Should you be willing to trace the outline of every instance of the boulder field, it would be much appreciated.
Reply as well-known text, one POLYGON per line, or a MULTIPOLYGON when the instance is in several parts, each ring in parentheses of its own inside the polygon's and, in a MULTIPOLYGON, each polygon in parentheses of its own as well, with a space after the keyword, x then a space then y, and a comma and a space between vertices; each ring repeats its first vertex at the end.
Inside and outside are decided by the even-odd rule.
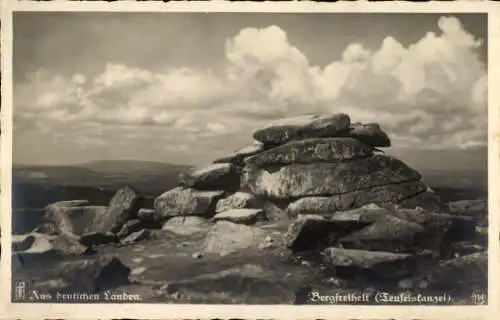
POLYGON ((177 186, 157 196, 152 208, 141 208, 142 195, 129 185, 118 191, 107 206, 95 206, 84 200, 58 202, 47 206, 42 223, 31 233, 13 238, 14 264, 18 278, 29 277, 38 286, 50 291, 87 286, 95 290, 125 290, 139 294, 145 302, 256 303, 297 303, 297 293, 311 287, 325 295, 340 292, 371 292, 375 291, 436 293, 442 290, 453 293, 457 303, 470 303, 471 287, 486 293, 487 271, 487 208, 486 201, 477 200, 446 203, 423 182, 420 173, 400 160, 384 154, 379 148, 391 147, 391 140, 377 123, 353 123, 347 114, 311 115, 279 120, 255 131, 251 145, 218 159, 208 166, 181 174, 177 186), (25 261, 43 261, 36 269, 25 261))

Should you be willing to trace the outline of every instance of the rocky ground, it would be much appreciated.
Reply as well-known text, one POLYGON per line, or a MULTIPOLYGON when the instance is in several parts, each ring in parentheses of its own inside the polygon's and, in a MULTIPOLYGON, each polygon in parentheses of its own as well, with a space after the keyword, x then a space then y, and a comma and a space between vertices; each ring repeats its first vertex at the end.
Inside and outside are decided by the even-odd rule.
POLYGON ((180 175, 178 187, 167 191, 154 200, 154 209, 143 208, 140 194, 130 186, 119 190, 107 206, 95 206, 84 200, 57 202, 45 208, 43 221, 32 233, 13 236, 13 281, 26 281, 30 289, 53 301, 62 293, 80 292, 99 293, 101 299, 112 302, 165 302, 273 304, 280 303, 304 303, 311 292, 329 295, 368 294, 370 299, 343 303, 375 304, 375 293, 443 295, 454 299, 440 302, 457 304, 478 303, 471 293, 487 294, 487 204, 485 200, 468 200, 446 203, 421 181, 420 174, 399 160, 385 155, 379 148, 390 147, 390 139, 377 124, 351 124, 349 115, 337 114, 329 116, 307 116, 279 121, 254 132, 255 143, 202 169, 180 175))

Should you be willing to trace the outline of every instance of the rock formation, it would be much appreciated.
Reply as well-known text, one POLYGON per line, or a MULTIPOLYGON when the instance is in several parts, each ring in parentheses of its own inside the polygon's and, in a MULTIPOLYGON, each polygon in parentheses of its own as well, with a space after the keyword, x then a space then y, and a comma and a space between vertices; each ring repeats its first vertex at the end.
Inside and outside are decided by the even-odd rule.
MULTIPOLYGON (((351 123, 350 117, 344 113, 325 116, 311 115, 280 120, 255 131, 253 137, 256 141, 249 146, 216 160, 210 166, 181 174, 177 187, 165 191, 155 199, 153 209, 139 208, 141 196, 132 188, 126 187, 118 191, 107 207, 90 206, 86 201, 58 202, 46 208, 45 220, 54 225, 55 233, 77 241, 79 246, 95 247, 103 240, 126 245, 152 238, 148 230, 159 229, 176 237, 194 239, 199 242, 198 251, 191 256, 201 259, 205 255, 232 256, 247 251, 254 257, 259 250, 278 250, 280 257, 290 253, 295 260, 307 255, 313 261, 334 270, 339 274, 366 271, 379 278, 413 278, 427 273, 423 266, 433 262, 443 270, 453 269, 456 264, 440 262, 437 258, 450 250, 456 253, 457 243, 477 239, 477 222, 486 224, 484 212, 469 217, 467 203, 456 203, 450 207, 421 180, 421 175, 400 160, 381 153, 379 149, 391 146, 390 139, 378 124, 351 123)), ((472 256, 463 261, 473 261, 475 273, 484 272, 484 255, 472 256)), ((18 243, 16 248, 29 247, 34 238, 27 238, 18 243)), ((470 250, 461 245, 459 249, 472 253, 482 250, 470 250)), ((472 207, 487 210, 479 203, 472 207)), ((431 276, 437 284, 436 270, 431 276)), ((482 281, 486 274, 476 274, 482 281)), ((66 252, 79 251, 65 248, 66 252)))

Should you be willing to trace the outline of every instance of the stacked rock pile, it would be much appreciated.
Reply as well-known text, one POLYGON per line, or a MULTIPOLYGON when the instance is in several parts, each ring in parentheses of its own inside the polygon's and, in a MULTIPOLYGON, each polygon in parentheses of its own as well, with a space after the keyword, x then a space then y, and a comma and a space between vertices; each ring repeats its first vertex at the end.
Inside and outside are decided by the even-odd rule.
POLYGON ((250 221, 265 218, 262 212, 265 203, 273 203, 284 208, 289 218, 302 214, 314 214, 329 213, 357 208, 367 204, 397 204, 405 208, 419 207, 436 212, 448 212, 448 208, 421 180, 420 174, 397 159, 379 153, 378 147, 388 147, 391 143, 386 133, 376 124, 351 123, 347 114, 336 114, 331 116, 312 115, 280 120, 254 133, 255 143, 226 157, 216 160, 211 166, 180 176, 180 186, 161 195, 155 202, 155 214, 157 219, 167 219, 176 216, 196 215, 218 219, 228 219, 232 216, 242 221, 247 215, 250 221))
MULTIPOLYGON (((383 154, 378 148, 390 147, 391 141, 378 124, 351 123, 347 114, 335 114, 330 116, 311 115, 277 121, 253 133, 255 143, 228 156, 217 160, 206 168, 182 175, 178 187, 164 193, 155 200, 155 219, 164 221, 178 216, 201 216, 215 221, 226 220, 236 223, 252 224, 264 220, 292 220, 284 238, 286 246, 294 252, 321 251, 326 263, 341 268, 348 265, 373 270, 380 264, 388 271, 387 265, 396 264, 398 270, 408 270, 399 265, 415 266, 414 260, 423 256, 435 257, 440 254, 444 240, 454 237, 454 241, 469 239, 474 235, 475 222, 468 218, 450 214, 450 209, 421 179, 421 175, 398 159, 383 154), (275 210, 278 206, 284 210, 275 210)), ((398 273, 388 272, 392 276, 398 273)))

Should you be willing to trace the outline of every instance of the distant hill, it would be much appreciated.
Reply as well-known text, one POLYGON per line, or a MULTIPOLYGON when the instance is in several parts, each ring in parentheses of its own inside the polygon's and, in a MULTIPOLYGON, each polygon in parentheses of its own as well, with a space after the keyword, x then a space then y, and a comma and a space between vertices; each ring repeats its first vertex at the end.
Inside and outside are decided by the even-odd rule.
POLYGON ((90 170, 97 173, 112 174, 144 173, 151 174, 157 173, 178 172, 182 172, 191 169, 192 166, 148 161, 126 160, 103 160, 101 161, 92 161, 79 164, 76 164, 75 167, 90 170))

